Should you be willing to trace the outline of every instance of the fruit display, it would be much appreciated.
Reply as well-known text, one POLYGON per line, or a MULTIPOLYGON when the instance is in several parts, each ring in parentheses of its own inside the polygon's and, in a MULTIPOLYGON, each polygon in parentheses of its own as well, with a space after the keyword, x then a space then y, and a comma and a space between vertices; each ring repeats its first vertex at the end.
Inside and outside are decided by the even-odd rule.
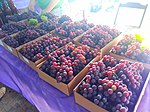
POLYGON ((48 17, 43 15, 40 17, 43 22, 48 20, 48 17))
POLYGON ((56 18, 56 16, 52 14, 47 12, 48 13, 43 13, 42 16, 47 16, 49 18, 47 19, 51 19, 56 18))
POLYGON ((46 31, 51 31, 60 26, 60 25, 56 19, 52 19, 54 20, 49 20, 44 22, 40 24, 39 28, 46 31))
POLYGON ((47 21, 48 19, 48 17, 47 16, 43 16, 42 14, 42 16, 38 15, 36 16, 35 16, 31 18, 28 19, 28 21, 33 20, 31 19, 38 21, 36 22, 40 23, 44 21, 47 21))
POLYGON ((43 27, 48 27, 50 23, 46 21, 56 21, 56 19, 58 24, 58 21, 54 15, 52 18, 48 18, 46 15, 42 14, 43 15, 38 15, 33 17, 29 19, 28 20, 29 25, 31 25, 35 26, 39 23, 41 23, 41 24, 45 26, 43 27))
POLYGON ((81 20, 83 21, 75 22, 65 22, 61 24, 61 26, 55 29, 55 33, 65 37, 72 38, 72 40, 75 36, 76 37, 80 35, 89 29, 95 26, 92 24, 87 23, 87 21, 85 20, 81 20))
POLYGON ((21 14, 16 14, 9 16, 7 16, 7 19, 11 21, 17 22, 22 20, 31 18, 38 15, 37 13, 30 11, 29 12, 25 12, 21 14))
POLYGON ((47 58, 49 58, 42 64, 41 68, 40 66, 41 71, 45 72, 47 74, 57 80, 57 82, 62 82, 66 84, 68 84, 83 68, 98 54, 97 51, 98 50, 90 50, 90 48, 89 47, 85 45, 81 46, 76 46, 76 45, 72 43, 68 43, 63 49, 56 51, 55 51, 49 54, 47 58))
POLYGON ((33 12, 29 11, 21 14, 15 14, 11 16, 7 16, 8 20, 13 21, 2 26, 0 30, 0 45, 14 55, 19 58, 34 70, 38 73, 39 77, 43 80, 57 88, 59 90, 67 95, 71 95, 74 88, 74 94, 76 102, 80 105, 91 111, 96 110, 101 111, 105 110, 111 112, 132 112, 136 110, 138 106, 144 92, 149 79, 148 73, 146 73, 150 71, 145 66, 145 64, 150 64, 150 48, 143 45, 144 38, 137 34, 135 35, 124 35, 122 40, 120 37, 121 32, 115 29, 105 25, 96 25, 87 22, 87 20, 76 21, 72 21, 70 17, 66 15, 62 15, 60 18, 50 13, 46 13, 39 15, 33 12), (128 60, 123 60, 118 57, 126 58, 128 60), (109 56, 113 53, 114 57, 109 56), (109 53, 110 55, 104 55, 109 53))
POLYGON ((66 21, 71 22, 72 21, 70 17, 66 15, 63 15, 59 18, 58 23, 60 23, 61 24, 66 21))
POLYGON ((18 32, 19 31, 21 31, 28 28, 28 25, 22 22, 17 22, 19 23, 8 23, 4 25, 3 24, 1 28, 2 30, 3 31, 10 35, 18 32))
POLYGON ((102 29, 103 31, 107 32, 114 38, 118 36, 121 32, 120 32, 116 29, 108 27, 110 26, 104 25, 97 25, 97 27, 102 29))
POLYGON ((95 48, 100 49, 102 48, 107 44, 112 41, 115 37, 119 36, 120 32, 114 29, 110 29, 109 27, 97 25, 97 26, 92 29, 88 30, 81 38, 79 42, 83 44, 83 45, 87 45, 91 47, 91 48, 95 48))
POLYGON ((84 79, 79 86, 79 90, 77 92, 87 99, 110 112, 133 112, 134 107, 138 99, 140 90, 141 90, 141 86, 143 83, 143 79, 141 74, 143 73, 144 68, 142 64, 140 63, 132 63, 126 60, 118 60, 108 55, 105 55, 102 60, 98 61, 99 62, 90 63, 88 67, 89 69, 84 79))
POLYGON ((42 58, 43 58, 52 52, 61 47, 70 42, 70 39, 61 39, 57 37, 55 37, 51 34, 47 36, 46 36, 43 38, 37 41, 33 42, 29 44, 27 44, 22 48, 21 48, 19 52, 25 57, 33 62, 34 62, 42 58))
POLYGON ((32 29, 39 33, 40 36, 42 36, 46 34, 47 32, 41 29, 36 28, 32 27, 34 28, 31 27, 31 31, 32 29))
POLYGON ((26 29, 20 32, 14 36, 13 37, 11 36, 7 36, 5 37, 4 42, 11 47, 15 48, 20 46, 21 45, 25 44, 26 43, 39 37, 47 33, 46 31, 38 29, 26 29))
POLYGON ((142 43, 143 40, 141 40, 143 39, 133 35, 124 35, 123 39, 117 44, 119 45, 113 46, 113 48, 111 50, 112 53, 123 56, 124 57, 139 61, 145 63, 150 64, 150 48, 144 47, 142 43))
POLYGON ((9 35, 5 32, 1 30, 0 31, 0 39, 4 38, 4 37, 9 35))
POLYGON ((31 25, 36 26, 38 24, 38 20, 36 19, 32 19, 32 18, 28 20, 28 24, 31 25))

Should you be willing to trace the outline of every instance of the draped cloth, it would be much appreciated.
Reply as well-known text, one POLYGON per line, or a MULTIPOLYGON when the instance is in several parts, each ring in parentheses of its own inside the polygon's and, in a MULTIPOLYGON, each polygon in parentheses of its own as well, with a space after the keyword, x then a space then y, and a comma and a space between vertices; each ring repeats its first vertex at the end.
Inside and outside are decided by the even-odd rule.
MULTIPOLYGON (((32 69, 27 65, 19 59, 7 51, 1 46, 0 47, 0 82, 6 85, 20 93, 30 102, 34 105, 35 105, 37 109, 41 112, 88 112, 84 108, 75 103, 75 101, 73 95, 71 96, 67 96, 55 88, 39 78, 38 74, 32 69)), ((141 101, 137 112, 150 112, 150 87, 150 82, 149 82, 144 95, 141 101)))

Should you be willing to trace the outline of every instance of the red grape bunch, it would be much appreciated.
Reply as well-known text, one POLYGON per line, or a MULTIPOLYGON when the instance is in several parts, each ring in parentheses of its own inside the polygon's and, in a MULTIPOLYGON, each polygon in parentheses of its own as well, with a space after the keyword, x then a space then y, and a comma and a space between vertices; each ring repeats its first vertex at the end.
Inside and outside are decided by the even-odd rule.
POLYGON ((22 20, 31 18, 38 15, 37 13, 30 11, 26 12, 25 12, 21 14, 16 14, 9 16, 7 16, 7 19, 11 21, 17 22, 22 20))
POLYGON ((15 48, 20 46, 21 45, 22 45, 39 37, 47 33, 48 32, 38 29, 31 29, 33 30, 29 29, 26 29, 20 32, 16 35, 12 37, 13 36, 6 36, 4 40, 5 43, 11 47, 15 48))
POLYGON ((17 22, 19 23, 8 23, 4 25, 3 24, 1 28, 2 30, 3 31, 10 35, 18 32, 19 31, 21 31, 28 28, 29 26, 26 24, 22 22, 17 22))
POLYGON ((133 110, 136 100, 137 102, 138 94, 135 92, 138 92, 140 87, 141 87, 142 82, 142 78, 141 74, 143 70, 144 69, 142 64, 138 63, 132 63, 126 60, 120 60, 120 61, 108 55, 105 55, 102 60, 97 62, 91 63, 88 65, 89 69, 88 73, 87 73, 84 81, 79 85, 79 89, 78 92, 84 97, 103 108, 111 112, 126 112, 133 111, 132 108, 133 110))
POLYGON ((0 30, 0 39, 5 38, 3 37, 8 36, 8 34, 4 31, 0 30))
POLYGON ((66 15, 63 15, 59 18, 58 23, 60 23, 61 24, 65 22, 66 21, 71 22, 72 20, 70 17, 66 15))
POLYGON ((93 53, 88 47, 84 46, 76 46, 75 44, 71 43, 67 45, 62 49, 57 51, 55 51, 49 54, 48 59, 41 67, 40 69, 44 72, 56 79, 58 82, 62 82, 67 84, 83 69, 88 63, 93 58, 98 54, 93 53), (90 55, 92 52, 92 56, 89 57, 91 58, 89 58, 85 56, 89 53, 90 55))
POLYGON ((56 33, 63 36, 67 37, 74 38, 80 35, 86 31, 94 26, 93 24, 86 23, 88 22, 84 20, 83 21, 75 22, 68 22, 68 21, 63 23, 61 26, 55 29, 55 33, 56 33))
POLYGON ((119 36, 121 32, 116 29, 112 28, 108 27, 110 26, 104 25, 98 25, 96 26, 102 29, 106 32, 107 32, 114 38, 118 36, 118 34, 119 36))
POLYGON ((111 52, 125 57, 139 61, 144 63, 148 63, 149 65, 150 61, 150 49, 146 48, 142 49, 144 48, 141 48, 141 42, 137 41, 133 35, 124 35, 124 37, 118 44, 118 45, 113 46, 113 49, 112 47, 111 52))
POLYGON ((21 50, 20 48, 20 53, 28 59, 34 62, 40 59, 45 57, 51 53, 52 52, 66 44, 70 42, 70 39, 61 39, 50 34, 50 35, 47 36, 35 42, 30 43, 32 44, 26 44, 21 50))
POLYGON ((40 24, 40 29, 42 29, 46 31, 51 31, 60 26, 60 24, 55 20, 48 20, 50 21, 46 21, 40 24))
POLYGON ((83 35, 80 41, 82 44, 90 46, 91 48, 95 48, 100 49, 104 47, 106 45, 116 37, 118 36, 120 34, 118 33, 114 34, 117 35, 117 36, 113 37, 114 36, 108 33, 111 33, 105 30, 101 27, 99 26, 97 26, 92 29, 87 31, 86 34, 83 35))

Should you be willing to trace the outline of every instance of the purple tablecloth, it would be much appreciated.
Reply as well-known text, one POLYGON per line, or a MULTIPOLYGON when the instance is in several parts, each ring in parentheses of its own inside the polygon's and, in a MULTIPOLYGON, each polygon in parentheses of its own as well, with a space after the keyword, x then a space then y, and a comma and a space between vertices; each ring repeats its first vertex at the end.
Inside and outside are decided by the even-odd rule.
MULTIPOLYGON (((22 94, 23 94, 24 97, 33 104, 35 105, 40 112, 86 112, 88 111, 75 103, 73 95, 69 97, 64 94, 47 83, 43 81, 39 78, 37 73, 29 67, 19 59, 11 54, 7 51, 1 46, 0 47, 0 82, 1 82, 6 85, 22 94)), ((138 109, 138 112, 150 112, 150 93, 149 95, 150 89, 150 83, 149 81, 145 94, 142 99, 142 100, 138 109)))
POLYGON ((29 4, 30 0, 12 0, 17 8, 18 9, 20 9, 27 8, 29 4))

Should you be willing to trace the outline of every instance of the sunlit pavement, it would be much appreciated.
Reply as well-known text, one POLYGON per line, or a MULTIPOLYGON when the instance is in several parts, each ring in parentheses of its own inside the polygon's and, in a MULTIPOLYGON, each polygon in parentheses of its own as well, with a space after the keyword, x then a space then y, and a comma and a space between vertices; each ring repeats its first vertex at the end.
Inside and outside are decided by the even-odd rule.
POLYGON ((20 94, 13 90, 1 83, 0 84, 0 88, 2 87, 6 87, 6 93, 2 98, 1 100, 0 98, 0 112, 38 112, 38 111, 35 106, 34 106, 27 101, 23 96, 23 95, 20 94))

